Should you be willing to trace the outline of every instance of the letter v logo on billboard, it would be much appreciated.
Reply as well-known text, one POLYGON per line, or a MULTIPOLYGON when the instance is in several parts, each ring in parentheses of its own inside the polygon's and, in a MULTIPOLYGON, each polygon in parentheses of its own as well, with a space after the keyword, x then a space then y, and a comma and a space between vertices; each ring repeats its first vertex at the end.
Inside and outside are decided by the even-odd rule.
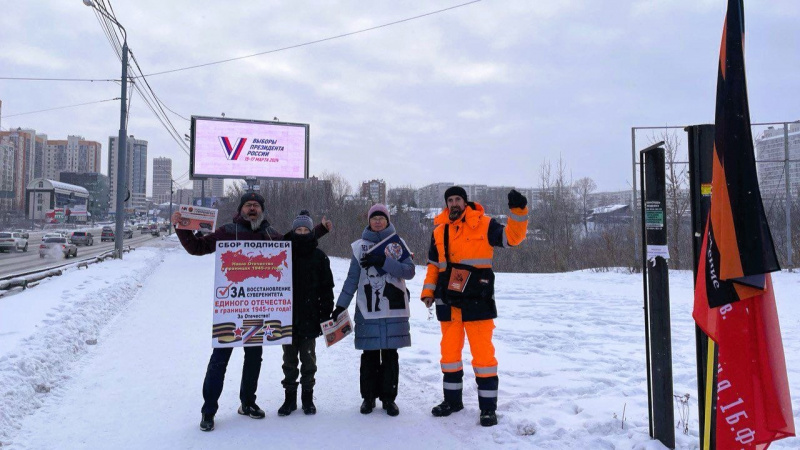
POLYGON ((228 160, 237 160, 241 153, 245 145, 247 138, 240 138, 236 141, 236 145, 232 146, 230 141, 228 137, 223 136, 219 136, 219 140, 222 147, 228 160))

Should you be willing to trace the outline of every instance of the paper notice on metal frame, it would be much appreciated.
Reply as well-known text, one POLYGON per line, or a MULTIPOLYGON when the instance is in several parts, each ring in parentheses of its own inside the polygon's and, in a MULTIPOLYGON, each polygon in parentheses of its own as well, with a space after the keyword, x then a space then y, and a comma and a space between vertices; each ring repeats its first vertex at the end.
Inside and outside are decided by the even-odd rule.
POLYGON ((215 280, 213 304, 212 348, 292 344, 292 254, 291 241, 218 241, 215 256, 215 280))

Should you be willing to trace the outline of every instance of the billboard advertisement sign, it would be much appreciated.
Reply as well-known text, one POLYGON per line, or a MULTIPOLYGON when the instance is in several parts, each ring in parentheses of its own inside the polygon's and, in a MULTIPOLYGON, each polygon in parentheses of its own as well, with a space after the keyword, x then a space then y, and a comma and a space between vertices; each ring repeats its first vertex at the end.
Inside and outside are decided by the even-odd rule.
POLYGON ((287 178, 300 179, 308 177, 309 124, 305 124, 208 117, 192 116, 191 123, 190 176, 195 179, 210 178, 287 178))

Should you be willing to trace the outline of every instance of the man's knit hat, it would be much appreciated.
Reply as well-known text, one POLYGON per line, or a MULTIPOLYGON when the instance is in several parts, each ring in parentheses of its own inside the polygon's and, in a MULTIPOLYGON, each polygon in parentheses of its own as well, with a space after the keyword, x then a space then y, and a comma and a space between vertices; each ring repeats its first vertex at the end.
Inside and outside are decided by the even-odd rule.
POLYGON ((265 199, 259 194, 255 192, 248 192, 241 196, 239 205, 237 211, 240 212, 245 203, 249 201, 255 201, 259 203, 263 211, 265 208, 265 199))
POLYGON ((368 220, 372 218, 373 216, 378 215, 384 216, 387 220, 387 222, 390 221, 390 215, 389 211, 385 205, 381 204, 375 204, 369 209, 368 216, 368 220))
POLYGON ((294 231, 300 227, 306 227, 310 231, 312 231, 314 227, 313 222, 307 210, 302 210, 294 220, 291 227, 292 231, 294 231))
POLYGON ((445 203, 450 196, 458 196, 462 197, 465 203, 468 202, 467 192, 461 187, 459 186, 452 186, 446 190, 444 194, 445 203))

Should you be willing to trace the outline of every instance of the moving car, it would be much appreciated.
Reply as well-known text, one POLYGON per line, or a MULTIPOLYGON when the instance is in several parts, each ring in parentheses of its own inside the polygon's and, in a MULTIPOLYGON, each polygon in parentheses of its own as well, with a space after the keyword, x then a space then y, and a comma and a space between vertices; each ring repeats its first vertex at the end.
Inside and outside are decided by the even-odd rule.
POLYGON ((28 243, 27 239, 22 236, 19 232, 0 232, 0 251, 17 251, 21 250, 27 253, 28 247, 28 243))
POLYGON ((26 231, 22 229, 17 229, 13 231, 16 232, 20 233, 21 236, 26 239, 29 239, 29 233, 26 231))
POLYGON ((73 232, 70 238, 70 242, 76 245, 84 245, 89 246, 93 245, 93 237, 92 233, 88 232, 81 232, 77 231, 73 232))
POLYGON ((123 238, 132 238, 133 236, 133 232, 131 228, 127 226, 123 228, 123 238))
POLYGON ((70 256, 77 257, 77 245, 68 242, 67 238, 61 237, 46 238, 40 245, 39 250, 39 254, 40 258, 44 258, 47 256, 58 256, 59 254, 63 254, 64 258, 69 258, 70 256))
POLYGON ((109 226, 105 226, 102 228, 101 235, 101 242, 110 241, 115 241, 115 235, 113 229, 109 226))
POLYGON ((150 232, 152 236, 159 237, 160 235, 160 233, 159 228, 157 224, 152 224, 150 227, 150 232))

